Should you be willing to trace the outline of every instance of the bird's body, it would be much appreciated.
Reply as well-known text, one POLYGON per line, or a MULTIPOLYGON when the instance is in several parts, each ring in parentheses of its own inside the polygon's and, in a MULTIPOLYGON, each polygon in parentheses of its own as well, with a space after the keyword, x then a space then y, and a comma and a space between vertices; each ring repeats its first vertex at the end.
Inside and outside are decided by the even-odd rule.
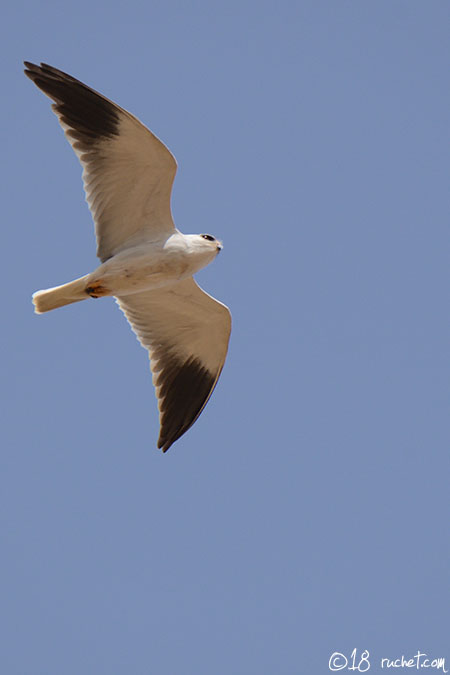
POLYGON ((183 280, 191 277, 214 259, 221 248, 221 244, 217 243, 215 249, 203 241, 198 241, 198 235, 187 235, 177 232, 168 237, 126 248, 102 263, 97 269, 81 278, 59 287, 36 292, 33 296, 37 314, 62 306, 59 302, 64 298, 71 301, 62 304, 86 300, 89 296, 95 298, 109 296, 119 297, 146 291, 153 291, 175 285, 183 280), (44 298, 54 306, 44 305, 44 298))
POLYGON ((192 425, 203 409, 217 382, 226 356, 231 326, 229 309, 202 291, 192 278, 195 273, 211 262, 223 246, 211 235, 184 235, 175 228, 170 211, 170 194, 177 163, 165 146, 131 114, 65 73, 44 64, 37 66, 26 62, 26 73, 54 102, 53 108, 84 169, 83 176, 87 198, 96 225, 97 252, 102 264, 91 273, 61 286, 36 292, 33 296, 36 312, 40 313, 92 297, 114 296, 143 346, 148 348, 159 407, 161 429, 158 444, 164 451, 192 425))

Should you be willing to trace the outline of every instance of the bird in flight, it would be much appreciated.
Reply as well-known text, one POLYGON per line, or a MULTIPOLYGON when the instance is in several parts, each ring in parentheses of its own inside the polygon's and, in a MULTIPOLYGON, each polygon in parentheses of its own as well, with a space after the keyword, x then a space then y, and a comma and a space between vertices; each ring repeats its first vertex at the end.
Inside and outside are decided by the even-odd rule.
POLYGON ((133 115, 71 76, 49 65, 25 62, 25 74, 53 101, 52 108, 83 168, 83 179, 86 197, 95 224, 97 254, 102 264, 93 272, 66 284, 34 293, 33 300, 37 314, 86 299, 113 295, 143 347, 148 350, 159 410, 160 432, 157 446, 164 452, 191 427, 203 410, 216 385, 225 361, 231 329, 231 314, 227 307, 203 291, 192 278, 194 274, 214 260, 223 245, 210 234, 182 234, 175 226, 171 214, 170 197, 177 166, 175 159, 162 142, 133 115))

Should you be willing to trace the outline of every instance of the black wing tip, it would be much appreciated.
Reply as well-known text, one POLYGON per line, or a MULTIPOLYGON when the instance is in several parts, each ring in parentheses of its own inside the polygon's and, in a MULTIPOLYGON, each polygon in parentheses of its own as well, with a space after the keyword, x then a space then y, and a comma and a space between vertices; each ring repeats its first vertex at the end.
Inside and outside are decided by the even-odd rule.
POLYGON ((165 454, 176 441, 192 426, 193 422, 189 426, 178 433, 171 435, 169 440, 166 438, 162 438, 161 435, 158 441, 157 446, 158 450, 162 450, 162 453, 165 454))
POLYGON ((24 71, 25 75, 34 81, 37 77, 45 77, 54 76, 58 73, 63 74, 62 71, 58 71, 52 67, 44 63, 38 65, 28 61, 24 61, 25 68, 24 71))
POLYGON ((34 74, 35 75, 41 75, 57 77, 69 80, 73 82, 79 82, 74 77, 46 63, 42 62, 38 65, 28 61, 24 61, 25 68, 24 72, 29 76, 34 74))
POLYGON ((40 67, 30 62, 26 61, 24 61, 25 68, 24 71, 25 75, 31 79, 33 82, 35 77, 35 76, 39 74, 40 70, 40 67))
POLYGON ((81 133, 81 139, 89 146, 94 141, 119 135, 119 107, 101 94, 70 75, 45 63, 37 65, 25 60, 25 75, 54 102, 53 108, 63 123, 75 131, 81 133))
MULTIPOLYGON (((58 102, 53 95, 54 91, 49 91, 47 87, 57 85, 66 87, 65 92, 70 91, 70 88, 78 92, 83 91, 97 97, 115 107, 115 105, 101 94, 67 73, 48 64, 42 62, 38 65, 28 61, 24 61, 25 68, 24 73, 40 88, 51 98, 58 102)), ((60 94, 63 90, 59 89, 60 94)))
POLYGON ((167 452, 173 443, 174 442, 167 442, 163 444, 159 442, 158 443, 157 447, 162 450, 163 454, 167 452))
POLYGON ((193 358, 177 365, 177 372, 175 376, 168 379, 161 387, 162 398, 161 403, 162 423, 157 446, 164 454, 171 446, 175 442, 191 428, 204 409, 215 387, 218 377, 214 375, 197 359, 193 358))

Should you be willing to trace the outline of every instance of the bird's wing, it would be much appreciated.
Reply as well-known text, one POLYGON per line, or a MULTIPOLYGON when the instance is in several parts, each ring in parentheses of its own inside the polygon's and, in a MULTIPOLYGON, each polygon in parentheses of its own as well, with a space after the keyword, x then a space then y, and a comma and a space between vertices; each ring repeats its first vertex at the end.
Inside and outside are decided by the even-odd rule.
POLYGON ((38 66, 25 61, 27 76, 48 96, 55 102, 52 106, 67 137, 83 167, 83 179, 87 200, 94 219, 97 239, 97 255, 103 262, 122 249, 126 241, 127 246, 153 240, 174 231, 170 205, 171 190, 177 166, 174 157, 161 141, 131 114, 81 82, 63 72, 45 64, 38 66))
POLYGON ((118 297, 117 301, 142 345, 149 350, 150 361, 160 414, 160 434, 157 446, 165 452, 196 420, 205 406, 218 380, 226 357, 231 327, 231 316, 227 307, 204 292, 193 279, 189 278, 167 289, 149 291, 118 297))

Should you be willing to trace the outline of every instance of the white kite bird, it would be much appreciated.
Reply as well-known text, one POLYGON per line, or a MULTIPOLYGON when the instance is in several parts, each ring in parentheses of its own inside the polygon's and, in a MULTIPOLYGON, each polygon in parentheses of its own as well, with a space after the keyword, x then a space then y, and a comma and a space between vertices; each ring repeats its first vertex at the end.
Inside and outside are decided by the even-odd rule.
POLYGON ((36 312, 41 313, 92 297, 114 296, 142 345, 148 350, 160 415, 160 431, 158 446, 164 452, 191 427, 203 410, 218 380, 226 357, 231 327, 231 316, 227 307, 204 292, 193 279, 194 274, 215 259, 223 245, 209 234, 184 235, 174 226, 170 206, 171 190, 177 167, 175 159, 163 143, 131 114, 74 78, 46 64, 36 65, 25 61, 26 74, 54 103, 52 107, 83 168, 83 179, 87 200, 94 219, 97 242, 97 254, 102 264, 93 272, 61 286, 36 292, 33 297, 36 312))

